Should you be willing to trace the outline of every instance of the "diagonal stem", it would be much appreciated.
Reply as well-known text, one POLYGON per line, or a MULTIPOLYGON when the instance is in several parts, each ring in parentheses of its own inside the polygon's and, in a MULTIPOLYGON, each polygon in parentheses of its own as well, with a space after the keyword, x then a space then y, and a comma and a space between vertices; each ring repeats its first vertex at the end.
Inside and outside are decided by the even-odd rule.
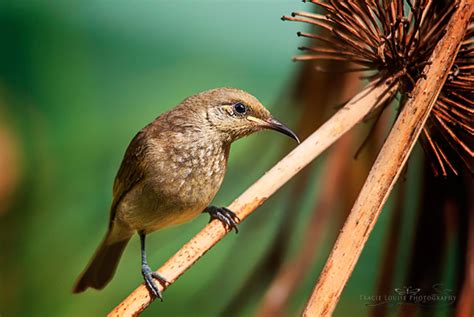
POLYGON ((281 267, 276 276, 268 288, 259 307, 255 316, 261 317, 280 316, 284 316, 289 300, 306 276, 318 252, 325 229, 330 221, 331 217, 335 211, 333 206, 340 200, 340 189, 347 180, 347 176, 349 169, 351 145, 351 136, 350 134, 343 137, 332 149, 327 159, 323 174, 321 177, 321 182, 324 186, 318 195, 318 201, 307 224, 300 248, 296 256, 281 267))
POLYGON ((438 43, 430 59, 432 64, 425 68, 426 79, 418 82, 412 94, 413 98, 408 101, 402 110, 376 160, 329 257, 304 311, 303 316, 331 316, 342 292, 352 272, 366 242, 377 220, 383 206, 399 176, 441 90, 451 68, 473 12, 474 0, 461 0, 458 5, 458 9, 451 18, 446 30, 446 34, 438 43))
MULTIPOLYGON (((297 173, 377 107, 383 104, 387 99, 392 97, 397 88, 397 84, 390 84, 387 89, 386 83, 373 83, 357 95, 316 131, 251 186, 228 207, 242 220, 248 216, 297 173)), ((224 237, 227 232, 218 221, 212 221, 163 265, 157 272, 169 281, 173 283, 202 256, 211 248, 224 237)), ((134 316, 140 313, 152 302, 146 287, 141 285, 113 310, 109 314, 109 316, 134 316)), ((159 285, 160 292, 164 290, 163 285, 159 285)))

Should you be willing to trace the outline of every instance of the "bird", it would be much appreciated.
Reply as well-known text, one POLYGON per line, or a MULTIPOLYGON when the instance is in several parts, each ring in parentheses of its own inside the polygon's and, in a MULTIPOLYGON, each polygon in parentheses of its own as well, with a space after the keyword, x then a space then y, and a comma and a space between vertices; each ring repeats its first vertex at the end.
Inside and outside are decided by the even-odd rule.
POLYGON ((241 138, 262 130, 271 129, 283 133, 300 143, 297 135, 288 127, 273 117, 257 98, 245 91, 234 88, 216 88, 192 95, 170 110, 162 114, 139 131, 132 140, 126 150, 113 185, 113 196, 107 233, 92 258, 73 286, 73 293, 80 293, 88 288, 103 289, 111 280, 115 272, 122 254, 132 236, 137 233, 140 238, 141 260, 141 273, 152 298, 164 299, 154 279, 163 285, 169 283, 166 278, 151 269, 147 261, 145 246, 146 235, 158 230, 187 222, 203 213, 209 213, 210 220, 219 219, 227 229, 238 231, 237 223, 241 221, 234 212, 224 207, 217 207, 210 204, 220 187, 224 178, 231 144, 241 138))

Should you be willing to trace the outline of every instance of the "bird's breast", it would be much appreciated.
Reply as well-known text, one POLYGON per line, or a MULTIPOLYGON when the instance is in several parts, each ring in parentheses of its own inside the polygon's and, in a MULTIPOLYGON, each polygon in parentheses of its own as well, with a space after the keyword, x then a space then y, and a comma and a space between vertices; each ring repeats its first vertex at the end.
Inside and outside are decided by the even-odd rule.
POLYGON ((225 146, 210 143, 188 142, 184 143, 182 142, 166 148, 161 148, 161 152, 151 169, 154 174, 153 179, 156 179, 155 187, 159 195, 172 203, 181 209, 204 209, 210 202, 216 194, 223 180, 226 169, 228 150, 225 146), (159 159, 166 156, 166 159, 159 159))
POLYGON ((227 158, 222 148, 212 145, 193 146, 185 147, 173 154, 172 162, 170 168, 177 171, 176 183, 178 196, 186 203, 201 203, 207 205, 213 198, 219 189, 225 174, 227 158))

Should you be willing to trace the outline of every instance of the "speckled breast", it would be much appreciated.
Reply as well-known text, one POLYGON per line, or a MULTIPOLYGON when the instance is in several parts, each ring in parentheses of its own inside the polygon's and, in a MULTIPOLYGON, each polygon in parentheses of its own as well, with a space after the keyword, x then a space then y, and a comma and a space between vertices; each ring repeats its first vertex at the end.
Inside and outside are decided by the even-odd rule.
POLYGON ((151 217, 150 229, 155 230, 159 228, 188 221, 200 214, 210 203, 220 188, 226 170, 228 151, 228 147, 211 143, 188 142, 166 147, 156 147, 152 150, 157 153, 149 153, 159 159, 153 160, 147 172, 154 175, 148 175, 147 179, 153 179, 153 183, 148 186, 148 190, 153 191, 156 202, 150 209, 151 217))

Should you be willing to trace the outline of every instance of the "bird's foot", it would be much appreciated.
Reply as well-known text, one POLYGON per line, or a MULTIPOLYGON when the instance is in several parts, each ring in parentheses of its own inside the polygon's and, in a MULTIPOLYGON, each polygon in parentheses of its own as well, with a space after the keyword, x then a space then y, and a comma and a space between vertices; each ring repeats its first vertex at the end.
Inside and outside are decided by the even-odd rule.
POLYGON ((142 267, 142 273, 145 283, 153 298, 153 299, 158 298, 162 301, 163 301, 162 293, 161 292, 155 282, 154 279, 156 279, 164 286, 171 283, 162 276, 156 272, 153 271, 148 264, 143 264, 142 267))
POLYGON ((223 207, 219 207, 211 206, 206 209, 206 212, 210 213, 210 218, 209 222, 210 222, 215 219, 217 219, 221 221, 224 225, 225 226, 231 230, 234 229, 237 234, 238 232, 238 223, 241 221, 239 217, 233 212, 227 208, 223 207))

